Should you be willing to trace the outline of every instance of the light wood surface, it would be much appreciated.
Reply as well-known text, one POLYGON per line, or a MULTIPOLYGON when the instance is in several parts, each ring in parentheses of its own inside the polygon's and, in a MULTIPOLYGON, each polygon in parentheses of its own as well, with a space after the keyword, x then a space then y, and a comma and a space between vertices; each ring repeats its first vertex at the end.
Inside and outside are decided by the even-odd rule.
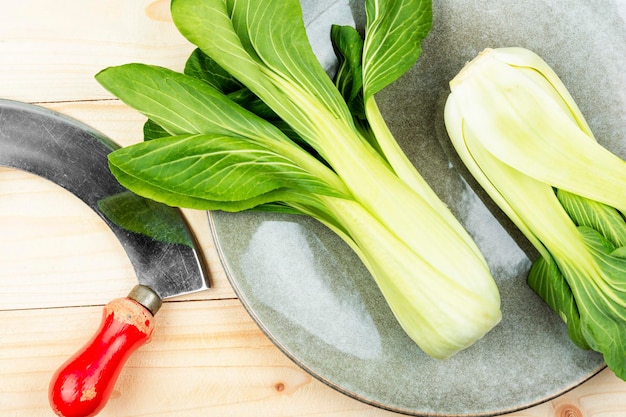
MULTIPOLYGON (((0 167, 0 415, 16 417, 52 416, 47 400, 47 386, 52 372, 92 334, 107 300, 125 295, 135 282, 133 270, 119 243, 100 219, 73 196, 41 178, 19 171, 0 167)), ((395 415, 344 396, 309 376, 272 345, 247 314, 230 287, 213 246, 206 213, 188 210, 184 211, 198 235, 212 274, 212 290, 167 302, 157 317, 157 330, 152 341, 133 356, 120 377, 111 401, 100 416, 283 416, 378 417, 395 415)), ((85 122, 124 146, 141 140, 142 117, 107 94, 93 79, 94 74, 107 66, 130 62, 146 62, 180 70, 192 47, 177 33, 170 19, 167 0, 65 0, 58 2, 42 0, 3 1, 0 16, 0 97, 42 105, 85 122)), ((521 417, 626 417, 626 384, 606 369, 581 386, 556 399, 510 416, 521 417)))

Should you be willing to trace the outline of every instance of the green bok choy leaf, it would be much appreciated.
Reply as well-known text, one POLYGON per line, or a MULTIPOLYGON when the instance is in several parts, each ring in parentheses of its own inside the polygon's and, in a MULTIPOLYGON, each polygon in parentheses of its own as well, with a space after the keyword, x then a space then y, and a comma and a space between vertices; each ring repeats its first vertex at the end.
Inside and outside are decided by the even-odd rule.
POLYGON ((175 206, 209 210, 265 210, 311 215, 337 233, 358 255, 372 275, 402 328, 428 354, 436 358, 446 358, 474 343, 498 323, 501 317, 499 293, 486 263, 473 241, 406 159, 387 128, 373 100, 373 95, 408 69, 417 60, 421 41, 431 29, 431 6, 428 0, 383 1, 367 0, 368 24, 365 39, 355 39, 341 50, 354 58, 353 71, 342 71, 337 80, 350 88, 338 88, 320 65, 307 39, 299 0, 172 0, 172 17, 179 31, 198 48, 187 62, 184 74, 144 64, 131 64, 105 69, 97 75, 97 80, 120 99, 150 118, 145 127, 146 141, 111 153, 110 168, 122 184, 136 193, 175 206), (362 106, 349 104, 343 94, 349 89, 353 98, 363 97, 362 106), (361 109, 360 117, 355 116, 354 108, 361 109), (406 182, 400 172, 413 180, 406 182))
POLYGON ((467 168, 491 197, 539 251, 540 256, 533 264, 528 279, 529 284, 566 323, 570 338, 578 347, 599 351, 608 365, 621 379, 626 379, 626 224, 626 163, 597 142, 578 107, 556 74, 539 56, 521 47, 485 50, 464 68, 450 83, 451 91, 444 110, 446 127, 453 145, 467 168))

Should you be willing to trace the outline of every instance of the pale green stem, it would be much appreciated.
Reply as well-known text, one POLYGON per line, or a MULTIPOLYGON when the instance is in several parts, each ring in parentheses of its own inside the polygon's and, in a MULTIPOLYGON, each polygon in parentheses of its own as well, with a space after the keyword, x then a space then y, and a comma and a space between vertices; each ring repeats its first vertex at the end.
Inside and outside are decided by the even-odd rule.
POLYGON ((433 267, 449 276, 455 276, 460 280, 467 280, 469 275, 476 273, 480 275, 488 273, 487 263, 471 238, 441 201, 436 209, 426 200, 400 180, 375 150, 361 139, 351 125, 344 120, 331 117, 325 109, 314 102, 295 85, 286 82, 279 87, 290 99, 296 101, 308 118, 306 122, 316 133, 314 140, 323 151, 323 155, 351 191, 355 199, 387 228, 392 233, 425 258, 433 267), (450 262, 450 254, 454 254, 455 262, 450 262))
MULTIPOLYGON (((382 115, 374 97, 370 97, 367 101, 365 105, 366 116, 380 148, 389 163, 399 178, 431 205, 435 211, 439 212, 454 229, 469 243, 471 239, 462 226, 446 205, 439 197, 424 179, 399 145, 389 128, 382 115)), ((473 240, 471 244, 473 247, 473 240)))

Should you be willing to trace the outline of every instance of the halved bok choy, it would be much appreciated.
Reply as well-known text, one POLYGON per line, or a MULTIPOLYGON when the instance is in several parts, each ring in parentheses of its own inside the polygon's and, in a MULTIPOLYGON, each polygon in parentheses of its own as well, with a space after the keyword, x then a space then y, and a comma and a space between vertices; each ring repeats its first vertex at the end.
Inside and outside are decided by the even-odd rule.
POLYGON ((548 64, 536 54, 524 48, 487 49, 465 66, 450 83, 451 91, 444 110, 446 128, 456 151, 471 174, 503 211, 517 226, 540 253, 529 274, 528 283, 565 322, 571 339, 578 347, 599 351, 608 365, 621 379, 626 379, 626 221, 626 162, 598 143, 578 107, 562 82, 548 64))

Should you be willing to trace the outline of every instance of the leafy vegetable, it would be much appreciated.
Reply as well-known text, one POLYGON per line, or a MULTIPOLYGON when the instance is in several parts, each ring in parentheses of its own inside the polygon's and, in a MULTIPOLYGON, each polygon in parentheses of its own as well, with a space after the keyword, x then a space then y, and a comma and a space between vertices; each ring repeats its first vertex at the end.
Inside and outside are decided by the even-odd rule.
POLYGON ((542 255, 533 265, 528 278, 529 284, 566 323, 571 340, 582 348, 601 352, 608 366, 622 379, 626 379, 626 231, 624 216, 626 206, 626 163, 597 142, 578 107, 553 70, 536 54, 522 48, 505 48, 485 51, 465 67, 451 82, 451 92, 445 106, 445 122, 451 141, 467 168, 498 205, 515 223, 542 255))
POLYGON ((180 32, 198 47, 188 61, 184 74, 144 64, 130 64, 106 69, 97 75, 97 80, 119 98, 147 116, 146 141, 111 153, 110 168, 122 184, 140 195, 173 205, 199 209, 238 211, 251 209, 303 214, 314 217, 338 234, 358 255, 370 271, 401 326, 426 353, 443 359, 469 346, 498 323, 501 317, 499 293, 486 263, 473 241, 406 158, 388 129, 374 101, 374 94, 396 79, 414 63, 420 52, 420 43, 431 28, 431 6, 428 0, 381 1, 367 0, 368 24, 364 40, 353 28, 334 27, 332 37, 340 59, 350 63, 342 67, 334 83, 319 64, 308 41, 298 0, 174 0, 171 7, 173 19, 180 32))

